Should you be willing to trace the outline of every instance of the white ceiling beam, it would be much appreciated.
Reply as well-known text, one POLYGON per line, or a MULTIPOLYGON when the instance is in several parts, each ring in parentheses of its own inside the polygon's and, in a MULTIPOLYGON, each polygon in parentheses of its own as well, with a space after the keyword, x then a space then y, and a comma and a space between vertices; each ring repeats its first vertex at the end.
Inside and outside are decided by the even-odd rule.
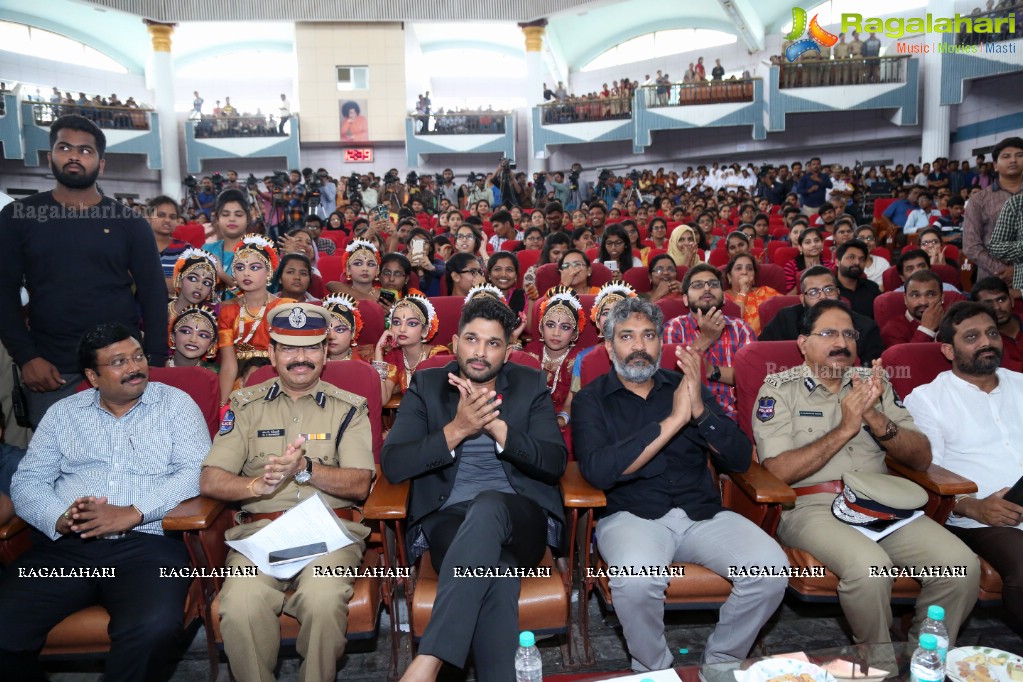
POLYGON ((748 0, 717 0, 734 26, 739 39, 745 43, 750 53, 762 51, 765 47, 765 27, 756 10, 748 0))

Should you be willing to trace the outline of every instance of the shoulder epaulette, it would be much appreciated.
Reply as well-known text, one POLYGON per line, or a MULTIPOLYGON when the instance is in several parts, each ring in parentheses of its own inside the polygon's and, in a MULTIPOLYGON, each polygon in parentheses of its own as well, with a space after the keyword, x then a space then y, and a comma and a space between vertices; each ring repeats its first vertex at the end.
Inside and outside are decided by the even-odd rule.
POLYGON ((783 384, 802 379, 804 376, 804 365, 798 365, 781 372, 770 374, 765 378, 765 383, 775 388, 779 388, 783 384))

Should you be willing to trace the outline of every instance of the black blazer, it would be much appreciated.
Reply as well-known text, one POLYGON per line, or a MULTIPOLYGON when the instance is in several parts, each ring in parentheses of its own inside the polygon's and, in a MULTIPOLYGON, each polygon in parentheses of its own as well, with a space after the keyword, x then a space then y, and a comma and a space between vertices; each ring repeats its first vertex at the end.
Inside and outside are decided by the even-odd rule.
MULTIPOLYGON (((451 362, 445 367, 422 370, 414 374, 383 447, 381 458, 382 471, 391 483, 412 480, 408 519, 414 524, 443 505, 454 485, 462 444, 456 446, 454 459, 447 447, 443 429, 455 416, 459 399, 459 391, 448 383, 447 373, 458 373, 457 362, 451 362)), ((502 397, 501 418, 508 422, 508 435, 504 450, 497 455, 514 490, 534 501, 563 526, 564 510, 558 483, 567 463, 567 450, 559 428, 545 377, 539 370, 507 362, 497 377, 496 390, 502 397)), ((414 527, 409 534, 410 543, 419 533, 414 527)))

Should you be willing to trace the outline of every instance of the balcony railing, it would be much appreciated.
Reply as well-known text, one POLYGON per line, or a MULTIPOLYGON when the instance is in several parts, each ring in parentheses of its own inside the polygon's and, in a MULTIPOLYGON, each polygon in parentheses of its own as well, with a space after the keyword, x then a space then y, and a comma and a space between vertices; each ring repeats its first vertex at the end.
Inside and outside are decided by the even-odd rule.
POLYGON ((544 104, 540 106, 542 115, 541 120, 544 125, 563 124, 594 121, 615 120, 626 120, 632 118, 632 98, 620 97, 598 97, 596 98, 571 98, 558 102, 544 104))
POLYGON ((150 124, 148 115, 152 110, 148 108, 132 107, 102 106, 90 102, 85 104, 69 103, 54 104, 44 103, 34 103, 32 108, 34 124, 48 128, 52 122, 61 115, 74 114, 81 115, 91 120, 102 128, 134 130, 150 130, 150 124))
POLYGON ((731 79, 719 81, 708 81, 693 83, 673 83, 665 90, 655 86, 644 86, 640 89, 647 109, 668 106, 683 106, 725 103, 737 103, 754 102, 754 79, 731 79))
POLYGON ((275 119, 260 115, 238 116, 223 116, 217 117, 205 114, 201 119, 195 122, 194 130, 196 139, 209 138, 266 137, 286 137, 288 133, 280 132, 280 125, 275 119))
POLYGON ((509 113, 501 111, 488 111, 484 112, 444 113, 425 115, 413 115, 408 117, 413 121, 413 129, 416 135, 458 135, 481 134, 505 134, 506 130, 505 120, 509 113))
POLYGON ((906 81, 908 55, 879 57, 797 61, 793 63, 784 62, 780 64, 780 74, 779 87, 783 89, 809 87, 840 86, 895 83, 902 83, 906 81))
POLYGON ((966 17, 974 21, 983 18, 991 19, 993 27, 998 27, 998 31, 993 33, 961 32, 957 34, 956 44, 978 44, 988 42, 997 42, 1016 39, 1023 37, 1023 2, 1005 7, 1001 7, 991 11, 972 13, 966 17), (1004 21, 1014 16, 1015 22, 1004 21), (1014 22, 1014 31, 1010 28, 1014 22))

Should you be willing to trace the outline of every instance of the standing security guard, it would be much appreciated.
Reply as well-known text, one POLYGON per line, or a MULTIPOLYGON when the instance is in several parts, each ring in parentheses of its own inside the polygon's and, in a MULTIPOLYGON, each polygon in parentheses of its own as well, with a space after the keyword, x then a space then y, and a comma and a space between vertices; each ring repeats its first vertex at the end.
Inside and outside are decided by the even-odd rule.
MULTIPOLYGON (((239 681, 273 680, 280 640, 278 617, 282 611, 299 619, 302 626, 296 649, 303 659, 300 678, 307 681, 333 680, 346 642, 347 605, 353 593, 354 577, 314 576, 316 566, 359 568, 369 528, 354 521, 351 507, 368 496, 375 469, 366 399, 320 381, 327 354, 325 339, 330 313, 316 304, 298 303, 275 308, 270 327, 270 359, 279 376, 260 385, 235 391, 200 477, 201 494, 226 501, 241 501, 241 523, 226 534, 230 541, 250 536, 304 500, 318 494, 335 512, 358 542, 317 558, 291 580, 279 580, 265 575, 228 577, 220 596, 221 629, 232 672, 239 681), (290 598, 284 592, 293 588, 290 598)), ((233 550, 228 554, 227 567, 246 567, 254 565, 242 554, 233 550)))

